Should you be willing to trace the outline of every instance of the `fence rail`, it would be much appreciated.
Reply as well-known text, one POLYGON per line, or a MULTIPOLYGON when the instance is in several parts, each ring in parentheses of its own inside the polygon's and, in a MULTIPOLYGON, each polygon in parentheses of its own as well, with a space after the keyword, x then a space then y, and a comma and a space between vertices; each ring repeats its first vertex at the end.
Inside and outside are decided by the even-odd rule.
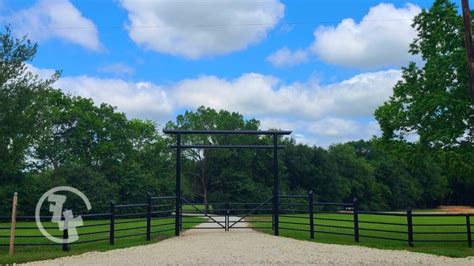
MULTIPOLYGON (((40 234, 36 225, 22 225, 22 222, 32 222, 36 220, 35 216, 20 215, 16 216, 16 221, 20 222, 15 226, 16 232, 15 236, 17 240, 14 245, 19 247, 38 246, 62 246, 62 251, 68 251, 73 246, 81 244, 96 242, 104 242, 108 241, 110 245, 114 245, 117 239, 145 236, 145 241, 150 241, 153 233, 156 237, 161 233, 175 229, 167 229, 163 226, 168 226, 175 223, 168 223, 158 220, 173 218, 175 217, 174 212, 174 205, 170 204, 154 205, 153 200, 164 199, 173 199, 176 197, 155 197, 147 196, 147 203, 131 204, 123 204, 117 205, 112 201, 110 204, 110 211, 106 213, 89 213, 80 215, 84 224, 76 229, 79 233, 68 232, 72 229, 67 229, 62 231, 61 235, 54 235, 52 236, 63 240, 65 243, 57 243, 47 240, 44 236, 40 234), (67 242, 72 237, 76 237, 81 236, 80 240, 73 242, 67 242), (161 229, 154 231, 151 229, 161 229)), ((2 215, 0 218, 0 239, 10 238, 10 228, 9 220, 11 217, 2 215)), ((59 226, 53 226, 46 220, 51 220, 54 216, 39 216, 40 221, 45 224, 44 229, 59 230, 59 226)), ((1 242, 0 247, 9 246, 8 244, 1 242)))
POLYGON ((410 208, 403 212, 387 212, 365 211, 359 210, 357 198, 350 203, 324 202, 314 201, 312 191, 306 195, 279 195, 280 199, 287 199, 291 200, 300 199, 306 199, 306 208, 304 209, 305 204, 301 202, 282 202, 279 204, 286 207, 280 210, 280 217, 293 218, 293 221, 280 221, 279 223, 284 225, 279 229, 297 231, 308 232, 309 238, 314 239, 316 234, 328 234, 346 236, 354 238, 354 242, 359 242, 365 238, 392 241, 405 241, 411 248, 416 243, 466 243, 468 247, 472 247, 472 229, 471 219, 474 215, 474 213, 413 213, 410 208), (452 218, 455 217, 464 218, 464 222, 460 222, 432 223, 430 218, 452 218), (396 221, 389 221, 367 220, 370 216, 385 217, 398 220, 396 221), (422 228, 432 228, 434 227, 443 227, 454 228, 457 230, 449 231, 450 230, 439 231, 427 230, 422 228), (458 237, 455 239, 438 239, 439 235, 458 237), (285 225, 307 226, 307 229, 286 227, 285 225), (329 209, 330 210, 317 210, 318 207, 329 209), (305 216, 298 215, 298 213, 305 213, 309 214, 305 216), (341 215, 346 215, 348 218, 340 218, 341 215), (330 217, 331 214, 337 215, 337 217, 330 217), (458 238, 464 235, 465 239, 458 238), (376 228, 381 226, 384 228, 376 228))
MULTIPOLYGON (((120 204, 110 203, 110 211, 105 213, 89 213, 81 215, 86 223, 79 228, 88 228, 87 231, 76 234, 65 229, 61 235, 54 236, 66 240, 79 234, 82 238, 76 242, 60 244, 52 242, 41 241, 42 235, 31 233, 38 228, 27 224, 19 224, 15 227, 17 240, 14 246, 61 246, 64 251, 70 250, 71 246, 87 243, 108 241, 111 246, 121 238, 144 237, 146 241, 150 241, 152 236, 176 230, 176 219, 179 223, 179 230, 183 230, 183 224, 194 225, 201 223, 217 223, 219 227, 199 227, 203 229, 223 229, 238 228, 259 229, 284 230, 306 232, 311 240, 325 234, 352 238, 356 242, 372 239, 388 241, 400 241, 405 242, 411 247, 418 243, 466 243, 468 247, 472 247, 472 229, 471 218, 474 214, 442 213, 413 213, 411 209, 401 212, 379 212, 359 210, 358 202, 355 198, 351 203, 325 202, 315 201, 313 193, 311 192, 306 195, 279 195, 278 206, 278 216, 284 218, 275 223, 275 218, 272 212, 273 197, 265 201, 244 203, 240 202, 227 202, 209 203, 207 210, 202 203, 190 202, 183 198, 176 214, 176 196, 148 197, 146 203, 130 204, 120 204), (263 220, 252 220, 249 227, 241 224, 249 222, 244 218, 261 216, 264 218, 271 215, 271 219, 263 220), (206 217, 208 221, 183 221, 182 216, 206 217), (240 216, 236 221, 228 221, 231 215, 240 216), (432 221, 433 218, 447 219, 446 222, 432 221), (374 216, 388 218, 384 221, 380 218, 374 220, 374 216), (220 216, 226 218, 223 222, 216 219, 220 216), (161 219, 174 219, 169 221, 155 222, 161 219), (444 238, 441 236, 451 236, 452 238, 444 238), (459 218, 454 222, 453 217, 459 218)), ((0 240, 9 238, 10 227, 8 223, 10 216, 0 216, 0 240)), ((35 216, 19 215, 15 219, 20 222, 25 221, 35 221, 35 216)), ((54 229, 58 230, 58 226, 45 223, 44 229, 54 229)), ((41 216, 40 220, 50 220, 53 216, 41 216)), ((0 241, 0 248, 9 245, 0 241)))

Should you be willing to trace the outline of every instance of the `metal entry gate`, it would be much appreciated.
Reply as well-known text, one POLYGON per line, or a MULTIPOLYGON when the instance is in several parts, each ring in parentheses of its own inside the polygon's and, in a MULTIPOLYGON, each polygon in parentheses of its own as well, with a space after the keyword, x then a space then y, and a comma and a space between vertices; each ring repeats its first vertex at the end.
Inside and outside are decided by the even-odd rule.
POLYGON ((183 225, 189 224, 193 225, 200 224, 206 224, 206 226, 193 227, 193 229, 213 229, 229 231, 231 229, 249 229, 262 228, 273 229, 274 225, 272 213, 272 197, 262 202, 256 203, 222 203, 216 202, 208 203, 209 208, 206 211, 204 204, 191 202, 184 198, 181 198, 182 205, 181 205, 179 217, 180 231, 183 231, 183 225), (256 217, 261 216, 265 218, 253 222, 255 223, 259 223, 259 226, 243 226, 249 216, 256 217), (186 217, 198 217, 203 218, 206 220, 196 221, 191 221, 186 217))

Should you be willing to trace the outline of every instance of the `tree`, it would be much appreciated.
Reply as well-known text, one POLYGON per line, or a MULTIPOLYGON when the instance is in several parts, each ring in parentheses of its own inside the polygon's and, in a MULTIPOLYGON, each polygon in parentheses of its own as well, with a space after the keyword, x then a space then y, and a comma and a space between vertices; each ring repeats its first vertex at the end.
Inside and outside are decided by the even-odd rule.
POLYGON ((37 50, 37 45, 32 43, 25 37, 19 39, 13 37, 10 28, 6 27, 5 32, 0 34, 0 180, 12 180, 22 175, 22 172, 27 165, 27 158, 30 146, 34 140, 37 133, 42 129, 43 99, 42 94, 48 90, 50 85, 59 77, 59 73, 57 73, 47 80, 42 80, 28 70, 26 62, 32 60, 37 50))
POLYGON ((410 46, 410 52, 421 57, 425 62, 420 66, 413 62, 402 69, 402 80, 397 83, 393 90, 393 96, 375 111, 375 116, 381 127, 385 139, 397 138, 406 140, 409 135, 418 135, 420 143, 426 146, 452 147, 462 145, 467 145, 472 147, 474 130, 474 107, 470 103, 466 57, 464 50, 463 27, 462 19, 457 13, 456 6, 447 0, 437 0, 429 10, 424 10, 414 18, 413 26, 418 32, 417 37, 410 46))
MULTIPOLYGON (((165 128, 184 129, 203 129, 214 130, 218 129, 243 130, 257 130, 259 126, 259 122, 253 119, 249 120, 245 120, 242 115, 234 112, 232 113, 224 110, 218 111, 201 106, 194 112, 186 111, 184 115, 178 115, 175 122, 168 122, 165 128)), ((222 160, 238 153, 239 161, 242 162, 246 156, 248 158, 249 151, 221 150, 212 150, 206 149, 202 150, 196 149, 189 149, 184 151, 185 157, 190 159, 191 164, 189 174, 191 174, 193 186, 197 189, 193 190, 198 196, 202 198, 207 210, 209 198, 211 181, 209 173, 210 161, 216 166, 216 161, 222 160)), ((205 144, 230 144, 245 143, 249 144, 259 140, 254 136, 231 136, 187 135, 182 138, 182 143, 205 144)), ((222 169, 219 169, 219 173, 215 173, 215 178, 231 178, 231 176, 223 168, 227 167, 231 168, 232 166, 223 163, 217 165, 222 169)), ((240 165, 241 169, 246 166, 240 165)), ((236 173, 235 167, 233 174, 236 173)), ((232 178, 240 178, 236 176, 232 178)))

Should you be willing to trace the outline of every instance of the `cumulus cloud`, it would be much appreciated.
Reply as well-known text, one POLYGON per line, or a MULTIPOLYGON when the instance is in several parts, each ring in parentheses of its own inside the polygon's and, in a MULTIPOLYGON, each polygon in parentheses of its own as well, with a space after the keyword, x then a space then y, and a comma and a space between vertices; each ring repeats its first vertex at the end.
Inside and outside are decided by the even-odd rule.
POLYGON ((211 76, 205 76, 195 79, 185 80, 174 85, 171 91, 174 98, 179 99, 178 106, 195 108, 202 105, 220 109, 222 108, 241 112, 245 114, 262 115, 270 114, 277 115, 291 115, 309 118, 319 118, 329 114, 341 116, 358 116, 371 115, 375 108, 388 99, 392 92, 392 88, 401 75, 399 70, 390 70, 370 73, 364 73, 338 83, 323 85, 312 83, 305 84, 301 83, 284 84, 275 77, 252 73, 245 74, 233 80, 226 80, 211 76))
POLYGON ((2 19, 5 22, 11 24, 15 34, 22 35, 28 34, 31 39, 38 41, 43 41, 52 38, 59 38, 71 43, 77 44, 91 50, 100 50, 101 46, 98 35, 98 31, 94 23, 89 19, 84 17, 78 9, 68 0, 39 0, 36 4, 29 8, 18 11, 2 19))
MULTIPOLYGON (((118 110, 126 113, 130 116, 145 119, 152 119, 162 124, 169 120, 173 120, 177 112, 195 109, 202 105, 214 108, 240 112, 247 117, 254 117, 262 121, 262 129, 293 129, 298 142, 327 146, 332 143, 371 137, 378 134, 380 130, 372 115, 375 108, 387 100, 392 93, 392 88, 401 75, 398 69, 360 74, 340 82, 324 85, 315 82, 286 84, 276 77, 253 73, 244 74, 234 79, 225 79, 214 76, 203 76, 163 85, 146 82, 128 82, 121 79, 102 78, 86 76, 75 76, 63 77, 54 85, 71 94, 91 98, 98 104, 105 102, 118 107, 118 110)), ((49 77, 53 71, 46 69, 40 69, 30 66, 31 70, 43 77, 49 77)))
POLYGON ((314 33, 315 40, 311 48, 314 53, 320 58, 327 63, 351 67, 373 67, 399 65, 414 59, 409 53, 409 45, 416 36, 416 30, 411 27, 412 20, 421 10, 417 5, 409 4, 401 8, 397 8, 392 4, 382 4, 372 7, 359 23, 356 22, 351 18, 344 19, 341 23, 336 26, 324 26, 318 27, 314 33))
POLYGON ((269 62, 274 66, 279 67, 289 67, 297 65, 306 62, 308 59, 308 52, 305 50, 300 49, 295 51, 291 51, 286 47, 285 47, 281 49, 268 56, 266 59, 269 62))
POLYGON ((107 79, 85 76, 75 76, 71 77, 64 77, 59 79, 55 86, 71 94, 93 99, 97 105, 104 102, 118 107, 118 110, 127 113, 129 116, 134 117, 159 120, 170 116, 173 110, 173 107, 166 93, 160 86, 147 82, 127 82, 120 79, 107 79))
POLYGON ((283 16, 284 12, 284 6, 279 0, 249 1, 216 0, 202 1, 135 0, 120 0, 120 4, 128 13, 129 22, 127 26, 130 38, 137 44, 147 49, 169 54, 181 56, 192 59, 196 59, 208 56, 224 54, 244 49, 250 45, 261 41, 283 16))

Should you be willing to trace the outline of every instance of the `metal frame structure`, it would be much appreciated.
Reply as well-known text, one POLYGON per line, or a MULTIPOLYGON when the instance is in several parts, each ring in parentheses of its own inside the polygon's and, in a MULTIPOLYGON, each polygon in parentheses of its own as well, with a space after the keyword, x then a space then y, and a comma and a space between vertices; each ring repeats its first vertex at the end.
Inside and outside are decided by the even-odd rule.
POLYGON ((181 196, 181 154, 183 149, 216 149, 220 148, 241 149, 273 149, 273 173, 274 177, 272 209, 274 235, 278 236, 279 234, 278 226, 279 220, 278 210, 279 194, 279 184, 278 161, 278 149, 282 149, 284 147, 278 145, 278 136, 285 135, 290 135, 293 131, 270 131, 248 130, 190 130, 168 129, 164 129, 162 133, 176 135, 176 145, 170 147, 176 149, 176 201, 175 212, 176 216, 175 221, 175 235, 180 236, 180 222, 181 196), (181 140, 181 135, 268 135, 273 137, 273 145, 182 145, 181 140))

